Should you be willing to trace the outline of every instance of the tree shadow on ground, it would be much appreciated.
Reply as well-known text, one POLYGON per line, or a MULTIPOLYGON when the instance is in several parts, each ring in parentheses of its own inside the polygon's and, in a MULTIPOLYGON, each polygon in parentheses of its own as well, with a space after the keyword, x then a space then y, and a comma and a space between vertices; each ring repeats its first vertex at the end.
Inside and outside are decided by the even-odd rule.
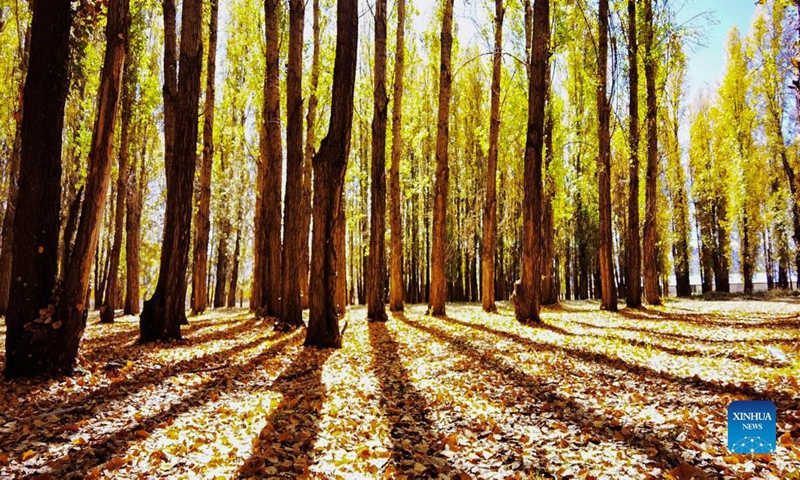
POLYGON ((748 314, 755 320, 740 319, 742 320, 731 319, 729 315, 717 313, 685 313, 666 312, 643 307, 638 309, 628 308, 619 309, 618 314, 626 318, 634 320, 668 321, 705 327, 734 327, 738 329, 755 329, 760 328, 783 329, 793 329, 800 328, 800 320, 796 316, 770 317, 748 314))
MULTIPOLYGON (((303 337, 296 331, 263 350, 246 362, 213 372, 209 377, 196 386, 190 387, 191 393, 157 412, 144 418, 132 419, 124 426, 71 451, 67 455, 49 466, 47 473, 62 477, 85 472, 95 466, 106 462, 114 456, 123 455, 133 444, 143 440, 136 433, 142 430, 151 434, 158 429, 164 428, 178 417, 213 401, 221 393, 233 393, 253 386, 247 382, 264 369, 264 363, 279 360, 277 354, 292 345, 298 345, 303 337)), ((61 437, 58 441, 67 441, 61 437)))
MULTIPOLYGON (((619 423, 617 418, 590 410, 579 400, 572 396, 563 394, 558 391, 558 383, 554 381, 546 382, 527 373, 511 365, 507 361, 490 350, 481 349, 473 345, 461 335, 455 335, 431 325, 403 318, 398 319, 407 325, 428 334, 439 341, 449 344, 457 352, 475 360, 476 366, 493 371, 494 374, 482 376, 486 382, 499 382, 524 391, 538 401, 538 405, 521 405, 510 395, 493 399, 503 404, 505 408, 524 416, 540 415, 545 411, 550 415, 563 421, 578 426, 581 432, 588 432, 597 437, 613 443, 615 435, 633 448, 641 449, 644 454, 661 467, 674 466, 683 461, 674 444, 673 439, 660 437, 649 425, 637 425, 623 433, 624 426, 619 423)), ((537 460, 545 463, 544 468, 548 468, 545 448, 537 460)), ((455 321, 450 317, 435 317, 442 322, 455 321)))
POLYGON ((327 395, 325 386, 322 381, 322 368, 326 361, 337 350, 306 347, 272 384, 270 389, 282 394, 282 401, 270 412, 265 426, 254 443, 252 454, 237 471, 237 477, 254 478, 279 475, 290 479, 309 475, 309 468, 314 462, 313 454, 315 442, 319 434, 322 408, 327 395))
POLYGON ((583 350, 573 347, 561 345, 553 345, 537 341, 508 332, 449 317, 440 317, 443 321, 481 331, 532 347, 537 350, 556 352, 567 354, 591 364, 594 363, 650 378, 657 378, 674 383, 686 386, 690 386, 716 395, 729 394, 739 395, 753 399, 768 398, 784 408, 796 407, 796 399, 789 393, 772 391, 766 392, 749 385, 740 385, 728 383, 719 383, 703 379, 697 376, 685 377, 666 371, 657 370, 647 366, 633 363, 603 353, 583 350))
MULTIPOLYGON (((402 363, 398 345, 384 322, 370 322, 368 326, 369 340, 373 350, 371 369, 377 378, 381 393, 380 403, 386 417, 390 424, 390 459, 394 472, 383 472, 387 474, 409 474, 413 477, 428 478, 437 478, 440 474, 451 475, 455 472, 447 458, 441 454, 444 447, 435 428, 431 422, 426 400, 413 384, 408 371, 402 363), (415 463, 421 463, 426 468, 422 471, 414 471, 415 463)), ((403 318, 402 314, 392 314, 396 318, 403 318)))

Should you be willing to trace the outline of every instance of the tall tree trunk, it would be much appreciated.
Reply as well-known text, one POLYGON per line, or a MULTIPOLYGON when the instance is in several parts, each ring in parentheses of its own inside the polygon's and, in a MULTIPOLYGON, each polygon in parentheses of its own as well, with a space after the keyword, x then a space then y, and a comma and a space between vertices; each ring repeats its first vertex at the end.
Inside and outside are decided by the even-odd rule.
POLYGON ((18 88, 18 100, 16 110, 14 114, 15 124, 15 132, 10 161, 8 167, 8 188, 6 196, 6 208, 2 223, 2 233, 0 233, 0 315, 5 315, 8 307, 9 293, 11 281, 13 230, 19 186, 18 187, 22 142, 22 122, 24 90, 28 67, 30 47, 31 26, 29 22, 24 35, 24 44, 22 48, 19 67, 20 81, 18 88))
POLYGON ((388 317, 385 310, 384 287, 386 274, 385 247, 386 213, 386 155, 387 103, 386 81, 387 5, 386 0, 377 0, 375 18, 375 38, 373 107, 371 157, 371 209, 369 246, 370 250, 366 275, 367 318, 373 321, 386 321, 388 317))
POLYGON ((400 163, 403 150, 402 125, 402 101, 403 93, 405 46, 405 0, 398 0, 397 4, 398 14, 394 71, 391 163, 389 181, 389 205, 391 236, 390 282, 389 295, 390 311, 403 311, 404 307, 403 276, 403 258, 400 175, 400 163))
POLYGON ((192 314, 202 313, 206 307, 206 271, 208 259, 208 249, 210 222, 211 178, 214 153, 214 142, 213 137, 215 106, 215 82, 218 12, 218 0, 211 0, 211 7, 209 27, 209 44, 207 60, 204 122, 203 131, 203 153, 200 177, 200 183, 199 206, 195 222, 192 282, 192 314))
POLYGON ((549 16, 550 4, 549 0, 534 0, 533 11, 533 30, 528 97, 528 121, 525 152, 523 214, 523 261, 521 279, 515 285, 514 298, 515 316, 521 322, 539 322, 541 279, 540 273, 541 267, 541 242, 536 238, 535 226, 536 220, 541 219, 543 190, 542 177, 545 105, 546 95, 546 76, 549 53, 550 29, 549 16))
POLYGON ((544 146, 545 150, 544 169, 545 179, 541 226, 542 231, 540 257, 542 286, 541 284, 541 305, 555 305, 558 300, 558 285, 554 275, 555 239, 553 202, 555 198, 555 178, 550 171, 550 166, 554 155, 553 142, 553 116, 551 100, 552 94, 550 61, 548 61, 545 75, 546 91, 546 109, 544 129, 544 146))
MULTIPOLYGON (((335 299, 336 311, 340 316, 345 314, 348 301, 346 268, 347 264, 346 247, 346 215, 344 191, 340 192, 340 201, 342 206, 337 215, 334 228, 334 237, 335 247, 337 254, 337 272, 335 294, 335 299)), ((350 282, 353 283, 356 277, 354 275, 350 282)), ((361 289, 363 292, 364 288, 362 285, 361 289)))
POLYGON ((342 253, 334 240, 334 225, 344 207, 342 194, 348 156, 353 114, 353 105, 358 43, 358 0, 337 0, 337 24, 336 47, 332 91, 331 114, 328 132, 313 160, 314 181, 312 254, 310 292, 310 317, 305 344, 320 348, 341 347, 341 336, 335 298, 337 271, 340 265, 338 258, 342 253))
POLYGON ((69 362, 56 358, 63 350, 54 348, 65 334, 50 324, 39 323, 41 308, 52 314, 53 294, 57 274, 58 256, 62 130, 65 104, 69 83, 68 69, 70 32, 73 16, 70 2, 50 2, 36 1, 33 6, 31 33, 30 64, 24 87, 21 133, 21 150, 17 209, 13 224, 12 259, 12 277, 7 315, 5 377, 12 378, 56 371, 69 366, 69 362))
POLYGON ((236 238, 232 262, 232 266, 227 301, 227 307, 231 308, 236 306, 236 294, 238 286, 239 267, 240 259, 241 229, 241 219, 240 219, 237 227, 236 238))
POLYGON ((134 68, 131 54, 130 41, 125 41, 125 61, 123 69, 123 82, 120 139, 117 187, 117 199, 115 207, 113 244, 110 254, 108 280, 106 284, 105 302, 101 310, 100 317, 102 323, 112 323, 114 320, 119 290, 118 276, 123 238, 123 233, 127 200, 128 170, 130 151, 129 137, 133 103, 135 95, 136 79, 132 74, 134 68))
POLYGON ((141 226, 142 203, 146 186, 146 160, 147 156, 146 147, 148 142, 144 141, 140 161, 140 171, 137 179, 135 168, 131 169, 130 183, 129 187, 131 191, 128 201, 128 207, 126 217, 126 291, 124 311, 125 315, 135 315, 140 313, 140 284, 139 280, 140 268, 141 226))
POLYGON ((640 137, 639 128, 639 83, 636 0, 628 0, 628 47, 629 81, 629 146, 630 154, 628 196, 628 227, 626 243, 627 259, 627 288, 626 303, 628 307, 637 308, 641 306, 641 251, 639 209, 639 159, 638 154, 640 137))
POLYGON ((197 157, 196 148, 198 133, 198 117, 202 62, 202 0, 183 0, 180 51, 181 62, 179 74, 176 107, 175 142, 172 161, 167 166, 167 187, 165 221, 158 281, 153 295, 145 304, 140 319, 140 341, 147 342, 162 339, 181 339, 180 325, 186 319, 186 276, 191 224, 193 184, 197 157))
POLYGON ((266 66, 264 101, 264 122, 261 149, 261 161, 264 165, 263 179, 259 205, 261 225, 257 226, 262 243, 261 261, 262 265, 257 273, 262 277, 259 281, 261 289, 255 307, 260 309, 265 316, 278 316, 280 312, 281 276, 280 272, 281 260, 281 211, 282 165, 283 161, 281 140, 279 74, 279 59, 280 37, 278 29, 279 0, 265 0, 266 66))
POLYGON ((291 328, 303 325, 300 285, 301 237, 302 230, 301 217, 297 212, 296 207, 302 208, 303 194, 303 119, 302 78, 304 12, 304 0, 290 0, 289 46, 286 89, 287 127, 287 155, 286 188, 284 206, 284 234, 282 268, 282 286, 280 320, 283 325, 291 328))
POLYGON ((216 278, 213 302, 213 308, 219 308, 224 307, 226 302, 225 293, 225 289, 227 285, 228 268, 227 245, 227 240, 230 233, 230 225, 227 218, 222 218, 223 225, 219 237, 219 241, 217 249, 216 278))
POLYGON ((315 150, 316 134, 316 123, 317 93, 319 78, 320 32, 319 19, 320 13, 319 0, 313 0, 313 24, 312 28, 313 44, 310 93, 308 103, 306 140, 302 170, 303 179, 302 184, 303 192, 302 201, 299 211, 301 228, 299 242, 301 248, 299 278, 300 284, 301 308, 309 308, 309 264, 310 260, 309 239, 311 219, 311 213, 312 161, 315 150))
POLYGON ((162 0, 164 31, 164 44, 163 67, 164 84, 162 93, 164 107, 164 148, 166 172, 168 183, 171 172, 172 159, 174 155, 175 139, 176 106, 178 91, 178 50, 176 8, 176 0, 162 0))
POLYGON ((495 303, 495 268, 497 217, 496 192, 499 131, 500 125, 500 107, 502 64, 502 32, 505 9, 502 0, 495 0, 494 50, 493 55, 491 94, 489 144, 486 180, 486 193, 483 218, 483 234, 481 256, 481 300, 484 311, 494 313, 497 309, 495 303))
POLYGON ((616 289, 613 274, 613 247, 610 180, 611 173, 610 156, 610 106, 607 94, 608 29, 609 19, 609 9, 608 0, 600 0, 599 7, 598 75, 597 98, 598 120, 598 159, 597 172, 599 183, 599 259, 600 283, 602 295, 601 302, 601 308, 610 311, 617 311, 616 289))
POLYGON ((645 66, 647 109, 647 137, 648 141, 646 179, 646 207, 644 229, 644 280, 645 300, 652 305, 659 305, 661 301, 659 295, 656 245, 658 241, 656 220, 658 167, 658 154, 656 88, 656 60, 653 50, 653 21, 652 0, 644 0, 645 29, 645 66))
POLYGON ((444 7, 440 40, 440 62, 438 108, 436 144, 436 171, 434 191, 433 225, 431 255, 430 259, 431 271, 430 299, 428 313, 432 315, 445 315, 445 305, 447 292, 446 285, 446 260, 447 212, 449 181, 449 116, 452 78, 451 71, 453 7, 453 0, 444 0, 444 7))

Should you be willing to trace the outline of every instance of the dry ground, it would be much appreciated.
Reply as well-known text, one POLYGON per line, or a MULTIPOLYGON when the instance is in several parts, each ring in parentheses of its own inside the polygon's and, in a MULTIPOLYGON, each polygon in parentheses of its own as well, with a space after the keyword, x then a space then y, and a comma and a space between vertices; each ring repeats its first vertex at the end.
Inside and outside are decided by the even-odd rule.
POLYGON ((289 477, 374 478, 378 477, 457 478, 688 478, 694 473, 712 478, 800 478, 800 304, 784 301, 671 301, 663 308, 602 313, 594 302, 569 302, 545 312, 542 326, 520 326, 505 305, 497 315, 484 314, 477 305, 448 305, 448 317, 427 317, 422 306, 413 306, 384 324, 366 324, 363 308, 350 310, 343 350, 325 351, 302 348, 303 331, 275 333, 271 323, 241 310, 221 310, 191 320, 183 343, 135 346, 138 323, 135 317, 123 317, 111 326, 89 320, 78 371, 73 377, 41 382, 0 382, 0 478, 47 474, 56 477, 170 478, 289 477), (734 399, 769 399, 777 403, 779 444, 775 455, 751 457, 726 454, 726 406, 734 399))

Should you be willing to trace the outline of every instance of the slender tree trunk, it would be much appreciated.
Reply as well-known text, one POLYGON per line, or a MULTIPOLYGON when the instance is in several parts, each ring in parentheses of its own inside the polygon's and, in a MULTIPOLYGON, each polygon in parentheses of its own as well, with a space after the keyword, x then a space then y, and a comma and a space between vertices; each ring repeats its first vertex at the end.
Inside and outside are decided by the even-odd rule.
POLYGON ((445 315, 445 305, 447 292, 446 285, 446 260, 447 212, 449 181, 449 154, 448 150, 449 136, 449 117, 452 80, 451 71, 453 7, 453 0, 444 0, 444 7, 440 40, 440 62, 438 108, 436 144, 436 168, 431 255, 430 259, 431 270, 430 300, 428 313, 432 315, 445 315))
POLYGON ((236 238, 232 262, 232 266, 227 301, 227 307, 232 308, 236 306, 236 296, 239 272, 240 253, 241 235, 241 218, 237 227, 236 238))
POLYGON ((202 0, 183 0, 180 52, 181 59, 176 110, 174 157, 167 167, 167 188, 166 209, 159 275, 155 291, 152 297, 146 302, 140 318, 140 341, 147 342, 162 339, 181 339, 180 325, 186 318, 186 276, 191 224, 193 184, 197 157, 196 148, 198 133, 198 118, 202 59, 202 0))
POLYGON ((62 132, 65 102, 69 84, 68 68, 69 54, 69 39, 73 13, 69 2, 50 2, 36 1, 33 6, 31 33, 30 64, 24 87, 21 133, 21 152, 17 209, 13 224, 12 259, 12 277, 7 315, 5 376, 11 378, 36 375, 60 370, 70 365, 71 359, 58 359, 62 349, 56 348, 64 335, 65 330, 60 331, 51 324, 44 324, 39 312, 42 308, 52 316, 52 295, 56 280, 58 260, 62 132))
POLYGON ((553 117, 551 100, 552 92, 550 63, 548 59, 545 76, 546 104, 547 104, 544 128, 544 146, 545 150, 544 171, 545 179, 541 226, 542 231, 540 256, 542 285, 541 286, 541 305, 555 305, 558 300, 558 286, 554 274, 555 239, 553 202, 555 198, 555 179, 549 170, 554 155, 553 144, 553 117))
POLYGON ((397 0, 398 17, 394 71, 393 102, 391 162, 389 184, 389 202, 391 235, 390 286, 390 311, 403 311, 404 307, 403 276, 403 258, 400 175, 400 163, 403 150, 402 125, 402 106, 405 58, 405 0, 397 0))
POLYGON ((659 305, 661 301, 659 296, 656 245, 658 241, 656 219, 657 201, 658 155, 656 87, 656 61, 653 50, 653 23, 652 0, 644 0, 645 32, 644 44, 645 50, 645 67, 647 106, 647 137, 648 141, 647 158, 646 189, 646 206, 644 230, 644 253, 645 300, 652 305, 659 305))
POLYGON ((373 107, 371 154, 371 209, 369 246, 370 250, 366 275, 367 318, 372 321, 386 321, 388 318, 385 310, 384 287, 386 273, 385 248, 386 212, 386 135, 388 111, 387 106, 388 102, 386 88, 387 0, 377 0, 375 18, 375 38, 373 107))
MULTIPOLYGON (((343 189, 340 195, 340 200, 342 207, 338 213, 335 221, 334 232, 334 237, 335 247, 337 254, 337 265, 336 269, 337 273, 336 281, 335 298, 336 311, 340 316, 345 314, 348 302, 346 269, 347 265, 346 246, 346 218, 345 199, 343 189)), ((355 275, 352 276, 351 283, 355 282, 355 275)), ((361 292, 365 288, 361 286, 361 292)))
POLYGON ((126 217, 126 291, 124 311, 125 315, 135 315, 140 313, 140 285, 139 281, 140 267, 141 227, 142 204, 146 182, 146 142, 144 140, 140 163, 140 172, 137 179, 135 168, 131 169, 130 182, 129 187, 131 191, 128 201, 128 207, 126 217))
POLYGON ((284 206, 284 234, 282 268, 282 287, 280 319, 283 326, 292 328, 303 325, 300 285, 300 275, 302 218, 297 212, 296 207, 302 208, 303 194, 303 117, 302 78, 304 12, 304 0, 290 0, 289 27, 289 46, 286 88, 287 128, 287 155, 286 188, 284 206))
POLYGON ((313 45, 310 92, 308 104, 306 140, 302 170, 303 177, 302 182, 303 192, 302 201, 299 211, 301 227, 299 241, 301 250, 300 255, 300 271, 299 275, 301 302, 301 308, 309 308, 309 264, 310 260, 309 239, 311 219, 312 177, 312 161, 315 150, 316 134, 316 123, 317 93, 319 77, 320 33, 319 18, 320 14, 319 7, 319 0, 313 0, 313 25, 312 29, 313 45))
POLYGON ((608 0, 600 0, 599 20, 598 65, 597 105, 599 122, 598 131, 598 161, 597 172, 599 183, 599 259, 600 283, 602 295, 601 308, 610 311, 617 311, 616 291, 613 274, 613 248, 612 225, 610 179, 611 174, 610 155, 610 105, 607 96, 608 25, 609 21, 609 11, 608 0))
POLYGON ((314 197, 311 275, 310 290, 310 317, 305 344, 321 348, 330 347, 341 347, 341 336, 335 298, 337 273, 340 251, 334 239, 334 224, 344 206, 342 192, 349 151, 349 141, 352 124, 354 91, 358 43, 358 2, 354 0, 337 0, 337 23, 336 50, 333 76, 331 114, 328 132, 313 160, 314 176, 314 197))
POLYGON ((542 176, 546 87, 546 76, 549 53, 550 29, 549 16, 550 4, 549 0, 534 0, 533 9, 533 30, 528 97, 528 120, 525 153, 523 213, 523 260, 521 280, 516 282, 514 292, 515 317, 521 322, 538 322, 541 302, 541 241, 536 237, 535 226, 536 220, 541 218, 543 194, 542 176))
MULTIPOLYGON (((84 302, 89 286, 89 278, 93 257, 98 241, 110 177, 117 113, 122 94, 123 70, 125 62, 129 20, 129 0, 113 0, 109 2, 106 29, 106 48, 98 95, 97 110, 89 156, 89 168, 84 199, 74 246, 60 296, 56 302, 56 309, 51 318, 53 330, 62 329, 58 351, 50 357, 52 371, 68 371, 74 362, 86 322, 88 311, 84 302)), ((39 346, 46 348, 54 347, 46 341, 39 346)))
POLYGON ((497 309, 495 303, 495 268, 497 217, 496 192, 499 131, 500 125, 500 108, 502 65, 502 32, 505 9, 502 0, 495 0, 495 7, 494 46, 492 71, 489 143, 486 184, 486 193, 483 218, 483 247, 481 251, 481 300, 484 311, 494 313, 497 309))
POLYGON ((218 0, 211 0, 211 9, 209 27, 209 45, 207 58, 205 104, 203 134, 203 152, 200 179, 199 205, 195 223, 192 280, 192 314, 202 313, 206 307, 206 270, 208 259, 208 249, 210 222, 211 177, 214 154, 214 143, 213 138, 215 107, 215 82, 218 12, 218 0))
POLYGON ((106 284, 105 302, 101 310, 100 317, 102 323, 112 323, 114 320, 119 290, 118 274, 122 249, 124 223, 127 200, 128 171, 130 147, 129 138, 133 104, 135 93, 135 78, 132 74, 134 68, 130 45, 130 41, 125 41, 125 62, 123 72, 123 82, 120 139, 117 187, 117 199, 115 207, 113 244, 110 255, 108 280, 106 284))
POLYGON ((170 181, 172 159, 174 155, 175 139, 176 106, 178 91, 178 50, 176 8, 176 0, 162 0, 164 31, 164 44, 163 67, 164 84, 162 93, 164 106, 164 150, 167 181, 170 181))
POLYGON ((230 231, 229 221, 226 219, 222 219, 223 225, 219 237, 219 241, 217 249, 216 278, 213 301, 213 308, 219 308, 224 307, 226 302, 225 289, 227 285, 228 267, 227 249, 228 251, 227 241, 230 231))
POLYGON ((639 209, 639 159, 638 155, 640 135, 639 130, 639 83, 636 0, 628 0, 628 50, 629 76, 629 148, 630 152, 628 198, 628 226, 626 247, 627 255, 627 290, 626 303, 628 307, 637 308, 641 306, 641 251, 639 209))

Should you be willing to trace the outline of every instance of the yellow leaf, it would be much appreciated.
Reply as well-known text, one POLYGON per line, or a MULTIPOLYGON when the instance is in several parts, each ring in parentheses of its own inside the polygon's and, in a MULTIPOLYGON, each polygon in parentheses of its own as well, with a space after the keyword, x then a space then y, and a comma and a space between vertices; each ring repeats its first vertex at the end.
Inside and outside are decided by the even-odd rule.
POLYGON ((26 450, 22 455, 22 460, 23 462, 26 461, 34 456, 35 456, 35 452, 32 450, 26 450))

